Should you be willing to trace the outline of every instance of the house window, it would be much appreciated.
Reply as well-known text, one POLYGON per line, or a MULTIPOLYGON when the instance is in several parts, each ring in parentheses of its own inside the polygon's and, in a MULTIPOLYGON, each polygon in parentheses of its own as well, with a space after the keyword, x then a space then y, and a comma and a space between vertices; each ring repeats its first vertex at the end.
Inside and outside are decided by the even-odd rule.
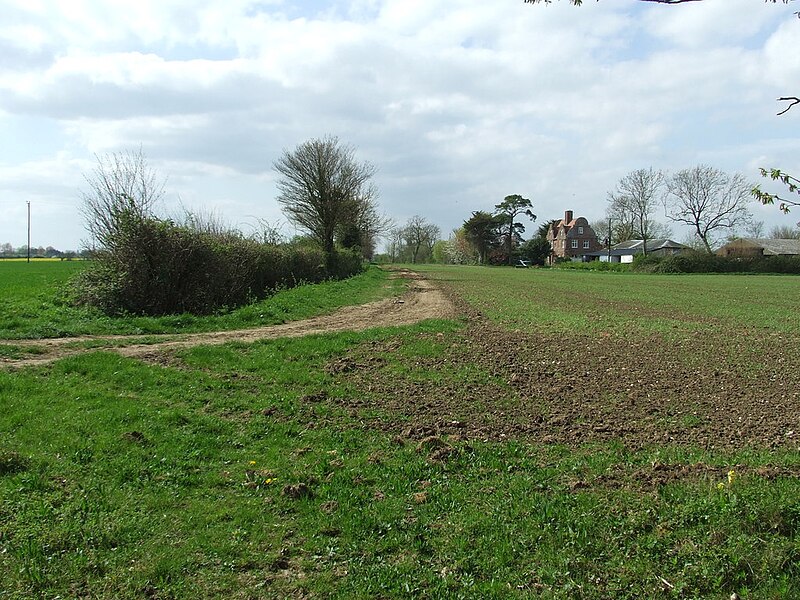
POLYGON ((578 247, 578 240, 572 240, 572 245, 570 246, 574 249, 577 249, 578 247))
POLYGON ((583 247, 584 249, 588 249, 590 248, 590 244, 589 240, 584 240, 583 243, 583 247))
POLYGON ((583 234, 584 233, 584 229, 583 226, 579 226, 578 228, 578 232, 579 234, 583 234))

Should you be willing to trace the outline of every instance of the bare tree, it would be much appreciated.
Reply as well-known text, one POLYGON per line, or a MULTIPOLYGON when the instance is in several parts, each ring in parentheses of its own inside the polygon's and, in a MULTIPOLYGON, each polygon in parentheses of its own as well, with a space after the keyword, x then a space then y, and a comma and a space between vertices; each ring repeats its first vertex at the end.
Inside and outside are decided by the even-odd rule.
POLYGON ((234 235, 242 235, 226 222, 225 218, 217 211, 213 209, 196 209, 192 210, 182 206, 182 213, 170 220, 196 232, 211 235, 218 237, 234 235))
POLYGON ((664 181, 663 172, 650 169, 636 169, 625 176, 618 182, 616 189, 608 194, 608 216, 611 220, 626 225, 637 238, 643 240, 645 249, 647 240, 654 238, 658 223, 653 220, 652 216, 655 211, 659 201, 659 194, 664 181))
POLYGON ((440 236, 440 231, 439 227, 426 221, 423 217, 416 215, 411 217, 403 229, 403 235, 405 242, 411 253, 412 263, 416 263, 420 256, 421 251, 424 251, 425 256, 429 256, 432 252, 434 245, 440 236))
POLYGON ((404 227, 394 227, 388 232, 387 237, 388 238, 387 251, 391 263, 398 262, 401 258, 404 247, 404 227))
POLYGON ((335 235, 338 228, 347 222, 353 214, 357 214, 359 207, 374 202, 376 191, 369 183, 376 170, 370 163, 356 161, 353 147, 341 143, 335 136, 322 139, 313 139, 301 144, 293 151, 284 150, 282 155, 274 164, 274 168, 281 176, 277 183, 279 192, 278 201, 289 219, 316 239, 329 259, 333 256, 335 235))
POLYGON ((265 218, 254 217, 256 222, 252 227, 252 231, 249 237, 259 243, 272 246, 277 246, 286 242, 286 238, 282 230, 281 223, 272 223, 265 218))
POLYGON ((148 164, 141 148, 135 152, 131 150, 99 156, 95 156, 97 163, 94 169, 84 177, 89 189, 82 193, 82 204, 81 211, 86 220, 86 226, 93 240, 102 248, 107 248, 112 245, 116 237, 120 233, 123 220, 130 217, 141 218, 152 216, 154 207, 164 194, 165 181, 148 164))
POLYGON ((716 236, 723 230, 733 230, 737 227, 747 225, 752 218, 748 205, 750 193, 752 187, 741 174, 730 175, 710 166, 702 165, 679 171, 667 179, 667 192, 664 199, 666 216, 673 221, 691 226, 708 253, 712 253, 712 245, 716 236))
POLYGON ((748 237, 757 239, 764 237, 764 221, 752 221, 746 226, 745 231, 748 237))
POLYGON ((784 225, 772 227, 769 233, 769 237, 773 239, 800 239, 800 224, 794 227, 784 225))

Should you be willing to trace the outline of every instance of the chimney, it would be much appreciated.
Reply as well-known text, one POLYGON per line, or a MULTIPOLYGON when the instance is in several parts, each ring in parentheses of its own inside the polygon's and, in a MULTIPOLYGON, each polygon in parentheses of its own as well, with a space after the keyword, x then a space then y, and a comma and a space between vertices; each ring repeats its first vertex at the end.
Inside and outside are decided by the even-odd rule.
POLYGON ((565 213, 564 220, 564 224, 569 224, 573 219, 573 211, 569 210, 568 209, 565 213))

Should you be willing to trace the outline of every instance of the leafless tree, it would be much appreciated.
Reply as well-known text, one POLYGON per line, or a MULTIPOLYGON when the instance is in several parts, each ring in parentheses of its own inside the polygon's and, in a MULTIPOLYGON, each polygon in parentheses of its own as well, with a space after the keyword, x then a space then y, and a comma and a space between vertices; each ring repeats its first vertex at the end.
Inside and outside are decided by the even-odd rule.
POLYGON ((265 245, 276 246, 286 242, 286 238, 282 230, 281 223, 273 223, 264 218, 258 217, 252 217, 256 223, 251 225, 252 231, 249 235, 249 238, 257 242, 265 245))
POLYGON ((654 238, 659 225, 652 217, 659 203, 659 196, 664 180, 663 172, 650 169, 636 169, 623 177, 618 183, 616 189, 608 194, 608 207, 607 214, 612 223, 616 222, 630 229, 632 235, 645 242, 645 248, 647 240, 654 238))
POLYGON ((242 235, 235 228, 228 224, 223 216, 217 211, 213 209, 196 209, 192 210, 184 206, 181 206, 182 213, 170 219, 174 222, 181 225, 193 231, 200 233, 213 235, 219 237, 234 235, 242 235))
POLYGON ((301 144, 293 151, 285 150, 280 158, 273 164, 280 177, 277 183, 279 193, 278 200, 288 218, 318 241, 329 258, 333 255, 335 236, 338 228, 344 224, 365 205, 372 205, 376 192, 370 181, 377 169, 369 163, 356 161, 354 147, 342 144, 335 136, 322 139, 312 139, 301 144))
POLYGON ((130 150, 96 157, 97 164, 91 173, 84 177, 89 188, 82 193, 82 202, 81 211, 86 220, 86 226, 94 242, 101 248, 109 247, 119 233, 124 219, 129 217, 140 218, 152 216, 154 207, 163 196, 164 192, 165 182, 148 164, 141 148, 135 152, 130 150))
POLYGON ((771 229, 768 236, 773 239, 800 239, 800 224, 794 227, 782 225, 780 226, 776 226, 771 229))
POLYGON ((426 257, 432 253, 433 247, 440 236, 440 231, 439 227, 426 221, 423 217, 416 215, 411 217, 403 229, 403 234, 404 240, 411 253, 412 263, 416 263, 420 256, 420 252, 424 249, 426 257))
POLYGON ((764 237, 764 221, 752 221, 745 227, 745 232, 748 237, 757 239, 764 237))
POLYGON ((716 236, 723 230, 733 231, 736 227, 748 225, 752 217, 748 205, 752 185, 740 174, 731 175, 709 166, 702 165, 679 171, 666 180, 667 193, 664 198, 666 216, 673 221, 691 226, 708 253, 712 253, 712 245, 716 236))

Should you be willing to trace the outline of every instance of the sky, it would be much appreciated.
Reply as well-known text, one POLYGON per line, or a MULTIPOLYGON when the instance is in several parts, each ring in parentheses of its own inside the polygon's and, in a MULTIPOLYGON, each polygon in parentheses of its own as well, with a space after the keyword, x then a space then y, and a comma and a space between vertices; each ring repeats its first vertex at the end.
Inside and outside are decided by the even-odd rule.
MULTIPOLYGON (((98 156, 139 149, 167 184, 160 212, 166 216, 182 210, 212 214, 248 234, 263 220, 281 227, 288 236, 298 233, 277 205, 275 159, 308 139, 334 136, 355 148, 357 158, 375 165, 380 210, 401 225, 416 213, 439 226, 445 237, 478 210, 490 211, 510 193, 530 198, 539 222, 562 217, 567 209, 592 221, 604 218, 609 193, 630 170, 650 167, 670 172, 702 164, 741 174, 773 193, 782 189, 760 178, 758 167, 777 167, 800 174, 800 105, 781 117, 778 96, 800 96, 800 22, 797 5, 747 0, 707 0, 672 6, 626 0, 528 5, 519 0, 180 0, 94 1, 2 0, 0 16, 0 243, 25 244, 28 202, 31 214, 31 245, 78 250, 88 239, 80 209, 81 195, 98 156)), ((785 214, 753 202, 753 214, 766 226, 796 224, 800 213, 785 214)), ((685 232, 673 227, 680 242, 685 232)))

